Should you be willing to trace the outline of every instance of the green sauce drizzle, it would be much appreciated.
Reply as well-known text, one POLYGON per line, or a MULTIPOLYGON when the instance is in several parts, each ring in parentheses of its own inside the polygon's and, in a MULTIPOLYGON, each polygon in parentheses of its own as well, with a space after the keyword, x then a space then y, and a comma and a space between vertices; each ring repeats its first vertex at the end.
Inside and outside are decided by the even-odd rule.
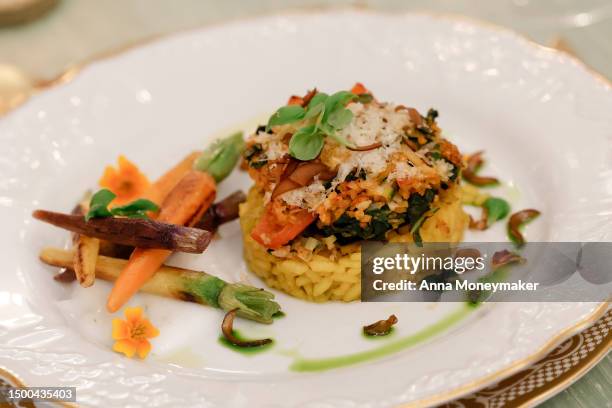
MULTIPOLYGON (((274 345, 274 341, 270 343, 261 346, 255 347, 240 347, 235 345, 231 343, 222 335, 220 335, 218 341, 220 344, 232 350, 233 351, 241 353, 248 356, 260 353, 268 350, 274 345)), ((233 333, 235 337, 241 340, 247 340, 247 338, 234 329, 233 333)))
POLYGON ((341 356, 315 359, 296 358, 290 368, 291 370, 301 372, 322 371, 347 366, 379 358, 395 353, 425 341, 443 332, 463 319, 473 312, 475 308, 464 304, 460 308, 434 324, 427 327, 418 332, 408 336, 369 350, 341 356))

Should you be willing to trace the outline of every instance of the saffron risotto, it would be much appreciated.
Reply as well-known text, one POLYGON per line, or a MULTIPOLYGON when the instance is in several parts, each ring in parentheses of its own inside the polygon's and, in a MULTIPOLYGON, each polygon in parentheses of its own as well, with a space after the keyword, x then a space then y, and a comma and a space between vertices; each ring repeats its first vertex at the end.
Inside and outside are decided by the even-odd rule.
MULTIPOLYGON (((333 300, 348 302, 360 299, 361 291, 361 246, 352 244, 340 245, 333 243, 336 256, 332 257, 315 254, 304 259, 294 255, 284 258, 273 255, 251 237, 251 232, 264 211, 264 194, 255 186, 250 189, 246 201, 240 207, 240 222, 242 231, 244 250, 244 258, 249 270, 257 275, 269 286, 301 299, 317 302, 333 300)), ((421 228, 422 239, 426 242, 460 242, 469 220, 462 208, 462 194, 461 187, 455 186, 439 195, 439 210, 424 222, 421 228)), ((413 236, 409 231, 403 232, 399 230, 391 232, 389 242, 413 242, 413 236)))

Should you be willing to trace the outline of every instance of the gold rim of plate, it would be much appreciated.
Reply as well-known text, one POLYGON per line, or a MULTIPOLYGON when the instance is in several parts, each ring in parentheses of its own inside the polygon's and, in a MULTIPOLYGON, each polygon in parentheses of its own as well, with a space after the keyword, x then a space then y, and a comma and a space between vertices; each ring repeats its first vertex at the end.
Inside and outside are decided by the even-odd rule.
MULTIPOLYGON (((242 21, 250 21, 266 17, 300 15, 336 11, 357 11, 367 13, 396 15, 396 12, 375 9, 363 6, 333 7, 294 8, 272 13, 260 13, 247 17, 232 18, 198 27, 184 29, 169 33, 151 36, 93 56, 79 63, 68 66, 64 71, 52 79, 40 81, 34 84, 34 92, 24 95, 20 105, 12 107, 11 111, 25 104, 32 95, 71 81, 85 68, 93 63, 114 57, 138 47, 163 39, 186 33, 242 21)), ((525 358, 515 362, 508 367, 464 385, 432 397, 401 405, 404 408, 439 404, 480 390, 488 385, 509 377, 543 359, 562 342, 586 329, 605 315, 609 305, 609 302, 602 302, 591 314, 577 324, 558 333, 536 352, 525 358)), ((563 55, 590 74, 593 78, 607 86, 612 88, 612 81, 590 67, 583 61, 567 51, 545 46, 534 41, 525 35, 512 29, 467 16, 449 13, 422 12, 404 12, 404 14, 421 15, 461 22, 465 22, 495 31, 508 33, 527 42, 532 47, 563 55)), ((544 388, 521 406, 531 405, 535 401, 541 401, 568 386, 598 362, 603 356, 595 355, 587 360, 592 363, 581 370, 574 370, 572 375, 559 384, 544 388)), ((17 386, 25 386, 18 376, 4 368, 0 367, 0 375, 14 381, 17 386)), ((608 335, 606 339, 607 351, 612 343, 612 336, 608 335)), ((69 403, 59 402, 63 406, 72 407, 77 406, 69 403)), ((0 117, 9 112, 0 112, 0 117)))
POLYGON ((502 406, 508 408, 529 407, 534 406, 557 394, 574 383, 602 360, 608 353, 612 345, 612 311, 608 310, 606 314, 590 327, 566 340, 558 346, 545 357, 527 368, 476 392, 441 406, 441 408, 479 408, 485 406, 502 406))

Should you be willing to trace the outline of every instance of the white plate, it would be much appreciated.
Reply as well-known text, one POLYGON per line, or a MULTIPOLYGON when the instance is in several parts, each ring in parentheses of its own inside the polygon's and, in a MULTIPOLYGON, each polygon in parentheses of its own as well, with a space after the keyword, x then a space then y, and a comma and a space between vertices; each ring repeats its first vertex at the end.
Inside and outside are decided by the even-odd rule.
MULTIPOLYGON (((153 178, 192 149, 203 147, 216 133, 271 111, 291 95, 316 85, 321 90, 347 89, 356 81, 363 81, 380 99, 409 104, 423 110, 434 105, 441 113, 440 123, 448 136, 467 152, 485 148, 490 162, 486 172, 500 176, 506 184, 494 193, 510 199, 514 208, 536 207, 544 214, 526 230, 530 240, 610 240, 612 236, 612 141, 612 91, 572 58, 537 46, 509 32, 461 20, 423 15, 391 15, 339 10, 320 14, 294 14, 239 22, 181 34, 91 65, 70 83, 41 94, 0 122, 0 184, 2 271, 0 278, 0 365, 19 375, 27 385, 78 386, 79 402, 93 406, 232 406, 383 407, 406 403, 436 403, 488 384, 535 360, 556 343, 595 319, 606 307, 591 303, 545 303, 485 305, 434 339, 377 360, 323 372, 295 372, 289 368, 298 355, 307 358, 334 356, 366 350, 413 335, 464 306, 457 304, 310 304, 277 294, 287 316, 268 327, 239 321, 240 329, 250 337, 269 335, 278 340, 271 351, 246 357, 218 344, 221 311, 143 295, 130 302, 142 306, 161 331, 150 357, 143 362, 130 360, 111 352, 110 317, 102 308, 109 286, 101 281, 89 290, 58 284, 51 279, 52 270, 36 260, 40 247, 66 244, 68 234, 30 219, 32 209, 69 210, 85 189, 94 185, 105 166, 123 152, 153 178), (374 342, 360 337, 360 326, 394 313, 400 317, 397 332, 390 338, 374 342)), ((203 256, 176 256, 173 263, 202 269, 233 281, 245 274, 237 223, 222 228, 221 236, 203 256)), ((236 173, 222 185, 220 196, 249 183, 244 173, 236 173)), ((503 239, 501 226, 476 239, 503 239)), ((260 284, 251 274, 248 280, 260 284)))

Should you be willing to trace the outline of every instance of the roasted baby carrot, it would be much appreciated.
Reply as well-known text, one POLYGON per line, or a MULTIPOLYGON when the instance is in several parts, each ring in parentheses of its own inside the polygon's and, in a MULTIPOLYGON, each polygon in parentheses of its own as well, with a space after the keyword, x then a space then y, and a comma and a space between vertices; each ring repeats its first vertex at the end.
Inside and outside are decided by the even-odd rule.
MULTIPOLYGON (((216 184, 214 180, 208 173, 191 170, 173 187, 162 203, 157 220, 163 222, 179 225, 191 225, 199 220, 201 216, 213 202, 216 195, 216 184)), ((119 276, 108 298, 107 306, 108 312, 114 312, 120 309, 153 275, 173 251, 161 249, 146 249, 136 248, 132 254, 128 263, 119 276)))
POLYGON ((150 186, 150 187, 145 193, 143 197, 156 203, 160 204, 169 193, 189 171, 191 171, 196 160, 202 152, 194 151, 187 156, 180 162, 164 174, 150 186))

